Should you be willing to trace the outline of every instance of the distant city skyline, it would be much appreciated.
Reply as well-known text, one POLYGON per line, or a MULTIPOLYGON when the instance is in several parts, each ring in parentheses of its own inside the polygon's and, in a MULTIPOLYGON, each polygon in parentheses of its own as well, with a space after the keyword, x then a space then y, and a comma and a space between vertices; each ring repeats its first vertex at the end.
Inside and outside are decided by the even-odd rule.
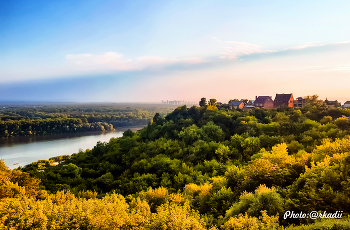
POLYGON ((165 98, 182 101, 198 101, 201 97, 214 98, 224 102, 234 98, 254 99, 255 95, 273 95, 277 93, 293 93, 295 97, 317 94, 322 99, 337 100, 343 103, 350 99, 350 26, 349 1, 257 1, 253 0, 241 1, 208 0, 182 1, 121 1, 107 0, 95 1, 91 0, 63 1, 29 1, 0 1, 0 101, 102 102, 158 102, 165 98))

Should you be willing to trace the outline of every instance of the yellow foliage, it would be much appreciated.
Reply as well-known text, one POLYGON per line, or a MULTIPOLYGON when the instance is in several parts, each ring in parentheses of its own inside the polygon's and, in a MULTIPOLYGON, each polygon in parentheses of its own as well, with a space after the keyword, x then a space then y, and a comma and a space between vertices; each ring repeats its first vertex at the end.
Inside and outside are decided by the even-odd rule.
POLYGON ((225 177, 221 176, 216 176, 218 177, 213 177, 209 179, 212 181, 212 186, 214 190, 218 190, 222 187, 223 187, 227 185, 227 179, 225 177))
POLYGON ((145 198, 148 200, 154 200, 163 199, 165 200, 168 194, 168 190, 167 189, 163 187, 161 187, 154 189, 150 188, 145 194, 145 198))
POLYGON ((309 164, 307 163, 311 161, 311 154, 306 152, 303 150, 302 150, 298 152, 296 158, 296 164, 303 166, 309 164))
MULTIPOLYGON (((171 202, 166 202, 157 208, 157 212, 152 214, 147 201, 137 198, 132 201, 130 205, 126 203, 125 199, 122 195, 116 194, 107 195, 102 199, 98 199, 92 198, 88 199, 82 198, 77 198, 69 192, 57 192, 59 193, 49 195, 43 200, 38 200, 24 196, 17 198, 7 198, 0 201, 0 229, 105 229, 188 229, 204 229, 204 222, 196 211, 191 210, 188 203, 180 204, 184 199, 179 195, 174 195, 169 197, 179 203, 171 202)), ((156 191, 161 191, 164 189, 159 189, 156 191)))
POLYGON ((277 190, 274 187, 270 188, 269 188, 264 184, 262 185, 261 185, 255 190, 255 194, 258 195, 263 195, 263 194, 275 192, 277 190))
POLYGON ((25 188, 20 186, 19 187, 17 183, 15 184, 13 183, 8 180, 2 180, 5 178, 1 178, 0 181, 0 200, 6 198, 13 198, 18 197, 25 196, 25 188))
POLYGON ((167 203, 157 208, 157 213, 152 214, 149 229, 153 229, 176 230, 180 230, 184 229, 199 230, 205 229, 203 226, 205 225, 203 220, 199 216, 198 212, 191 210, 188 204, 181 206, 174 203, 167 203))
POLYGON ((268 216, 266 210, 262 210, 264 211, 261 211, 262 216, 259 217, 259 220, 261 220, 261 229, 275 229, 277 228, 279 224, 278 225, 279 220, 279 216, 277 215, 268 216))
POLYGON ((252 200, 254 198, 254 194, 251 192, 244 191, 240 196, 240 199, 245 200, 252 200))
POLYGON ((217 111, 219 109, 215 106, 217 105, 208 105, 207 108, 207 110, 217 111))
POLYGON ((288 156, 287 145, 284 143, 283 143, 272 147, 272 149, 271 154, 264 154, 262 157, 262 159, 264 159, 268 160, 272 163, 278 165, 278 167, 283 168, 295 164, 295 158, 289 155, 288 156))
POLYGON ((133 207, 130 212, 129 219, 128 221, 130 226, 132 226, 136 229, 140 229, 137 227, 139 227, 146 226, 149 224, 151 214, 150 207, 146 201, 143 201, 139 198, 137 198, 134 202, 133 207))
POLYGON ((0 202, 0 229, 46 229, 47 223, 47 218, 44 214, 44 207, 41 202, 36 202, 32 199, 30 199, 24 196, 20 199, 10 198, 5 199, 0 202))
POLYGON ((81 192, 81 190, 78 194, 78 197, 87 199, 91 199, 91 198, 95 199, 97 196, 97 192, 93 192, 88 190, 86 191, 81 192))
POLYGON ((30 175, 28 173, 19 171, 17 170, 11 170, 11 172, 10 177, 12 182, 17 183, 18 183, 19 186, 21 186, 25 187, 25 191, 27 196, 31 197, 35 197, 37 194, 39 186, 40 181, 37 179, 30 177, 30 175))
POLYGON ((248 165, 245 169, 246 174, 247 178, 254 178, 267 179, 271 177, 273 175, 275 171, 279 169, 279 167, 275 164, 271 163, 268 159, 259 159, 248 165))
POLYGON ((214 185, 206 183, 203 185, 198 185, 191 183, 189 184, 187 184, 184 189, 185 191, 185 193, 187 193, 193 196, 199 195, 200 196, 206 196, 210 195, 211 190, 213 186, 214 185))
POLYGON ((150 213, 148 204, 140 201, 133 210, 129 210, 129 206, 122 195, 114 194, 105 197, 101 200, 95 199, 88 199, 76 198, 70 193, 61 192, 57 194, 49 195, 47 199, 40 201, 30 198, 24 197, 20 199, 5 199, 0 204, 0 229, 48 229, 79 229, 88 227, 91 229, 118 229, 140 225, 148 223, 150 213), (63 201, 58 201, 59 197, 63 201))
POLYGON ((150 188, 147 192, 144 192, 140 194, 141 199, 145 199, 147 201, 151 208, 152 213, 153 212, 155 211, 157 206, 159 206, 163 204, 167 201, 168 195, 168 191, 167 189, 163 187, 161 187, 154 189, 150 188))
POLYGON ((177 204, 181 204, 181 205, 185 204, 186 200, 181 194, 177 193, 178 194, 170 194, 168 199, 169 201, 177 204))
POLYGON ((316 148, 312 153, 312 160, 315 161, 321 161, 327 156, 332 156, 335 154, 350 152, 350 137, 349 137, 341 139, 337 139, 334 141, 330 139, 327 139, 323 140, 321 145, 316 147, 316 148))
POLYGON ((259 218, 253 217, 248 216, 246 212, 245 215, 241 214, 240 214, 236 217, 232 217, 223 225, 222 229, 227 230, 261 230, 274 229, 278 228, 279 224, 278 223, 278 215, 274 216, 268 216, 266 210, 264 210, 260 212, 262 214, 259 218))
POLYGON ((322 160, 324 161, 314 163, 313 162, 312 167, 321 166, 332 166, 332 165, 341 163, 342 160, 350 154, 348 153, 339 153, 337 154, 333 154, 333 156, 324 156, 326 157, 322 160))
POLYGON ((263 153, 261 158, 254 161, 245 168, 247 178, 251 177, 258 178, 267 179, 274 175, 275 172, 281 169, 290 167, 297 163, 294 156, 288 155, 287 147, 288 146, 284 143, 277 145, 273 147, 271 153, 267 152, 263 153))
POLYGON ((18 197, 24 195, 31 197, 36 197, 38 190, 39 180, 34 178, 30 177, 28 173, 23 172, 16 170, 10 170, 5 164, 3 160, 0 160, 0 199, 5 198, 9 198, 18 197))
POLYGON ((333 119, 331 116, 324 116, 320 121, 320 123, 324 124, 327 123, 331 122, 333 119))
POLYGON ((254 217, 249 217, 246 212, 244 216, 242 215, 244 214, 239 214, 238 217, 232 217, 223 225, 222 229, 227 230, 259 230, 259 226, 258 222, 259 222, 258 218, 254 217))

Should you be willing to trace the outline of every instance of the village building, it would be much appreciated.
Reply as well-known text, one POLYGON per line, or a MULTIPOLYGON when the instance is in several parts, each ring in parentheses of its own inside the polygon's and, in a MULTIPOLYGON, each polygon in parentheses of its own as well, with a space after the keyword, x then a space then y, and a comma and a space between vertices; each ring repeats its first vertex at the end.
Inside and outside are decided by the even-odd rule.
POLYGON ((298 97, 298 99, 297 97, 295 101, 294 99, 293 106, 295 108, 301 108, 305 106, 306 104, 306 100, 302 97, 298 97))
POLYGON ((350 108, 350 101, 346 101, 343 105, 343 108, 350 108))
POLYGON ((256 100, 254 102, 254 107, 264 108, 271 109, 273 108, 274 103, 272 99, 272 96, 261 96, 257 97, 256 95, 256 100))
POLYGON ((282 93, 284 94, 276 94, 276 96, 273 104, 274 108, 287 107, 293 107, 294 98, 292 93, 290 94, 286 94, 282 93))
POLYGON ((337 100, 333 101, 329 101, 326 97, 326 100, 323 102, 328 105, 329 108, 336 108, 341 106, 339 102, 337 100))
POLYGON ((232 109, 242 109, 244 105, 243 101, 230 101, 229 104, 229 108, 232 109))
POLYGON ((255 109, 253 108, 255 108, 254 105, 245 105, 244 107, 243 105, 243 110, 255 109))

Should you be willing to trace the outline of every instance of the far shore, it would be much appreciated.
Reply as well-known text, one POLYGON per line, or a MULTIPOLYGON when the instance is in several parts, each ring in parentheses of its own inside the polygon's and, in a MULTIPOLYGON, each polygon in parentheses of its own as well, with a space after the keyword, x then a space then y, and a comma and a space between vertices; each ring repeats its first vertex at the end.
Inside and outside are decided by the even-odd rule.
POLYGON ((101 135, 109 133, 117 132, 121 132, 125 131, 129 129, 132 131, 137 131, 147 126, 145 125, 141 126, 131 126, 119 127, 115 127, 114 130, 106 131, 89 131, 85 132, 69 133, 52 134, 42 135, 37 135, 21 136, 11 137, 0 139, 0 147, 2 146, 6 146, 14 144, 27 143, 35 142, 40 141, 45 141, 61 139, 65 139, 73 137, 92 136, 101 134, 101 135))

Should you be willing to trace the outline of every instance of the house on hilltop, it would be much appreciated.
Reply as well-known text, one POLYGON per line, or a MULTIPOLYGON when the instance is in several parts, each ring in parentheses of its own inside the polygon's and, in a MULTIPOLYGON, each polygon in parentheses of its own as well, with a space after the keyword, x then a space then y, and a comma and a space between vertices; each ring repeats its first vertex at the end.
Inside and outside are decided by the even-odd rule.
POLYGON ((305 106, 306 104, 306 99, 305 99, 302 97, 298 97, 295 101, 294 99, 293 106, 295 108, 301 108, 305 106))
POLYGON ((236 108, 242 109, 244 105, 244 102, 242 101, 230 101, 229 104, 229 108, 232 109, 238 109, 236 108))
POLYGON ((273 106, 275 107, 273 108, 288 107, 293 107, 294 98, 292 93, 290 94, 286 94, 282 93, 284 94, 276 94, 276 95, 273 106))
POLYGON ((264 108, 271 109, 273 108, 274 104, 273 99, 272 101, 272 96, 261 96, 257 97, 256 95, 256 100, 254 102, 254 107, 264 108))
POLYGON ((346 101, 343 105, 343 108, 350 108, 350 101, 346 101))
POLYGON ((329 101, 326 97, 326 100, 323 102, 327 105, 328 105, 329 108, 336 108, 341 106, 341 105, 337 100, 333 101, 329 101))

